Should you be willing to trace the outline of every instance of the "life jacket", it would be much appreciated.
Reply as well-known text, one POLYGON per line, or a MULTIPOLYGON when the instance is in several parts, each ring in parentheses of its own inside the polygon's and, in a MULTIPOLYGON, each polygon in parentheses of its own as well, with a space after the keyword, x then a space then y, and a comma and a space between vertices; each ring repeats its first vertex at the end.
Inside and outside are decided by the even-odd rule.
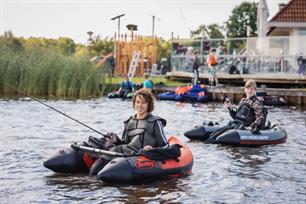
POLYGON ((218 63, 215 55, 209 54, 208 59, 208 65, 216 65, 218 63))
POLYGON ((120 145, 116 147, 115 147, 114 151, 124 153, 136 153, 145 146, 149 145, 153 147, 157 147, 157 142, 155 137, 154 136, 154 126, 157 121, 161 122, 163 126, 166 126, 166 120, 157 116, 151 115, 151 113, 147 119, 140 120, 133 118, 135 117, 130 117, 129 119, 124 122, 125 128, 123 141, 124 145, 120 145))
MULTIPOLYGON (((243 122, 244 125, 248 127, 249 126, 256 120, 255 112, 251 105, 255 102, 256 98, 251 104, 244 102, 240 104, 239 108, 236 113, 235 118, 235 119, 240 121, 243 122)), ((265 107, 263 107, 264 120, 262 122, 261 120, 261 125, 260 129, 264 128, 268 112, 268 109, 265 107)))
POLYGON ((133 88, 133 83, 129 81, 124 81, 123 83, 122 81, 121 88, 122 86, 122 91, 127 91, 131 92, 133 88))
POLYGON ((187 93, 191 88, 191 86, 187 86, 183 87, 178 87, 175 92, 176 95, 183 94, 187 93))
POLYGON ((246 103, 242 103, 239 107, 239 108, 236 113, 235 119, 241 121, 242 121, 245 126, 249 126, 254 122, 256 118, 255 119, 255 114, 254 110, 251 106, 250 104, 246 103))

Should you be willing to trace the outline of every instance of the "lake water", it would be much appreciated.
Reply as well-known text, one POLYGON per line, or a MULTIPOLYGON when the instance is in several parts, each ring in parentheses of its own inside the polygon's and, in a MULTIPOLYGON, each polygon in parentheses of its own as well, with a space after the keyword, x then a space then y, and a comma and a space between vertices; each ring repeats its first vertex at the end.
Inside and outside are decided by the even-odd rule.
MULTIPOLYGON (((194 163, 192 174, 184 177, 157 181, 141 184, 108 184, 87 175, 66 175, 56 174, 43 167, 42 163, 61 149, 67 147, 73 142, 81 142, 87 140, 88 135, 100 137, 90 130, 46 107, 27 98, 17 100, 5 99, 0 99, 0 157, 0 203, 128 203, 274 203, 306 203, 306 111, 295 107, 274 108, 270 109, 268 119, 274 123, 280 124, 287 130, 288 136, 286 143, 256 148, 234 147, 204 144, 200 142, 190 141, 182 134, 197 124, 201 124, 204 120, 225 123, 230 119, 228 112, 219 103, 197 104, 181 103, 158 101, 154 113, 166 119, 169 123, 165 129, 166 135, 176 135, 181 140, 187 143, 194 155, 194 163)), ((130 101, 123 101, 115 99, 99 98, 101 99, 68 101, 60 100, 49 100, 44 102, 61 111, 102 132, 113 131, 121 135, 123 128, 123 121, 133 114, 130 101)))

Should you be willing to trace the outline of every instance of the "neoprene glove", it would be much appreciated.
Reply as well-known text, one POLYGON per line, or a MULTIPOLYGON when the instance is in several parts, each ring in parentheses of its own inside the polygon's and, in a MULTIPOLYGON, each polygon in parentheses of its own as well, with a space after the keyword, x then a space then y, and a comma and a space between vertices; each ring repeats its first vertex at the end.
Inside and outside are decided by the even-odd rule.
POLYGON ((259 132, 259 128, 256 126, 251 128, 251 132, 254 134, 258 134, 259 132))
POLYGON ((117 134, 113 132, 110 132, 106 134, 107 136, 106 137, 108 138, 109 142, 116 145, 121 144, 121 140, 120 139, 117 135, 117 134))
POLYGON ((246 126, 245 128, 244 124, 242 124, 237 128, 241 130, 246 130, 246 126))

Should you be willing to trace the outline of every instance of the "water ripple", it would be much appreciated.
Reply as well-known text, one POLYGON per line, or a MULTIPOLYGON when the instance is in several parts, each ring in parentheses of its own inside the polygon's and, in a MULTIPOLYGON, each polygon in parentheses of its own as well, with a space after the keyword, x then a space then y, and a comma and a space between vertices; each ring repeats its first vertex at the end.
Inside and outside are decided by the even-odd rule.
MULTIPOLYGON (((191 174, 180 178, 152 181, 141 184, 107 184, 86 175, 68 175, 54 174, 42 166, 42 162, 54 154, 59 150, 67 147, 73 142, 80 142, 86 140, 89 135, 100 136, 90 130, 68 119, 28 98, 17 100, 0 100, 0 136, 0 172, 0 203, 165 203, 305 203, 306 197, 306 157, 306 110, 290 107, 269 109, 269 120, 283 125, 288 134, 287 142, 283 144, 259 147, 260 148, 231 147, 216 145, 206 145, 197 141, 190 141, 183 136, 184 132, 194 126, 210 120, 225 123, 231 118, 221 104, 216 103, 202 104, 193 104, 158 101, 155 113, 169 121, 165 129, 166 135, 176 135, 190 147, 194 156, 194 166, 191 174)), ((130 101, 112 100, 105 98, 88 100, 60 101, 50 100, 45 102, 101 132, 113 131, 120 135, 123 130, 123 121, 129 117, 133 112, 130 101)))

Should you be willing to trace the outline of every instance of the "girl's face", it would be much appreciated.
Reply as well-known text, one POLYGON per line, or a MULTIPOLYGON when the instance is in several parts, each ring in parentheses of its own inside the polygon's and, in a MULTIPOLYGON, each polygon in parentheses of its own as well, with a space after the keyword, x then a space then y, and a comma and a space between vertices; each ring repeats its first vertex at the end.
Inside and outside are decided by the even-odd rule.
POLYGON ((134 106, 134 110, 135 110, 137 115, 140 116, 146 115, 148 112, 147 113, 148 107, 148 103, 142 96, 138 95, 136 98, 134 106))
POLYGON ((245 90, 245 92, 247 96, 247 98, 249 98, 255 95, 256 93, 256 88, 254 87, 246 87, 245 90))

